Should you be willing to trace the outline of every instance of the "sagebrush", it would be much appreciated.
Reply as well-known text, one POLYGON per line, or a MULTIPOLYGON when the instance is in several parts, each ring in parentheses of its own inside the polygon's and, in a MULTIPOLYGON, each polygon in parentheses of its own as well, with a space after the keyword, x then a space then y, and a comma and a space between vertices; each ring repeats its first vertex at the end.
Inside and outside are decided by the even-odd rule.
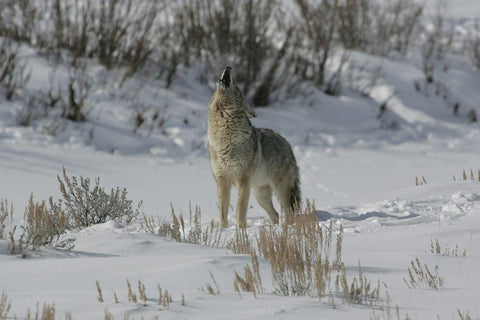
POLYGON ((63 198, 60 204, 71 221, 72 225, 77 228, 86 227, 96 224, 103 223, 110 220, 116 220, 122 222, 129 223, 136 219, 140 214, 141 201, 134 209, 133 202, 127 198, 127 190, 117 187, 111 189, 110 193, 107 193, 104 188, 100 186, 100 178, 96 178, 92 184, 90 178, 86 178, 82 177, 78 178, 74 176, 70 177, 67 174, 65 168, 63 168, 62 175, 57 177, 63 198))

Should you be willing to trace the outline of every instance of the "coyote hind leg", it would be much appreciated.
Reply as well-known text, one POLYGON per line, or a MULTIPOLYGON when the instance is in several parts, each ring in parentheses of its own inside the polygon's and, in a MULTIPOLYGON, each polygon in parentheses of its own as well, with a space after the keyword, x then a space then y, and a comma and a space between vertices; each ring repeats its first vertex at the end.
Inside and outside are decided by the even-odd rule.
POLYGON ((272 202, 272 191, 270 187, 271 186, 266 185, 255 189, 255 196, 258 203, 267 213, 272 224, 278 224, 279 220, 279 214, 275 209, 272 202))

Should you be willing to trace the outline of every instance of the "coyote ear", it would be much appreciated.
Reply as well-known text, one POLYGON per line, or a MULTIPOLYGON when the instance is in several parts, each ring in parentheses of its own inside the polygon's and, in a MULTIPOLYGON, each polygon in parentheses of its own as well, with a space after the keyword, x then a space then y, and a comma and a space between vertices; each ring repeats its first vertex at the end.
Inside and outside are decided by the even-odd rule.
POLYGON ((245 104, 245 112, 247 116, 247 117, 252 118, 256 117, 257 115, 253 108, 249 104, 245 104))

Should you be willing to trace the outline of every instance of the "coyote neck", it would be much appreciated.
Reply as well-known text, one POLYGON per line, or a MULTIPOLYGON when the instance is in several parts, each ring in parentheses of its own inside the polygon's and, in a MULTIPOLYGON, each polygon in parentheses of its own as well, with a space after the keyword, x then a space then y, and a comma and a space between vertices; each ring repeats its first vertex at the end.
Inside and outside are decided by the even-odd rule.
POLYGON ((209 148, 213 149, 225 167, 235 166, 239 165, 238 160, 247 154, 252 154, 256 148, 255 135, 253 127, 243 111, 234 108, 214 106, 209 110, 208 125, 208 136, 209 148))

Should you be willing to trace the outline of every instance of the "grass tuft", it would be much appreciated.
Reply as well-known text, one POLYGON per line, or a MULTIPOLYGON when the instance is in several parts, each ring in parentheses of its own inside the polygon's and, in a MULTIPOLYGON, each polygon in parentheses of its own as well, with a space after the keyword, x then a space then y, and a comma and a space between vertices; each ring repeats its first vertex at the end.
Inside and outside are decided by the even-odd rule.
POLYGON ((404 282, 406 283, 407 287, 411 289, 420 288, 438 290, 444 286, 444 279, 439 276, 438 265, 435 265, 433 272, 430 269, 425 263, 423 266, 417 256, 413 262, 412 260, 408 269, 409 278, 404 278, 404 282))

